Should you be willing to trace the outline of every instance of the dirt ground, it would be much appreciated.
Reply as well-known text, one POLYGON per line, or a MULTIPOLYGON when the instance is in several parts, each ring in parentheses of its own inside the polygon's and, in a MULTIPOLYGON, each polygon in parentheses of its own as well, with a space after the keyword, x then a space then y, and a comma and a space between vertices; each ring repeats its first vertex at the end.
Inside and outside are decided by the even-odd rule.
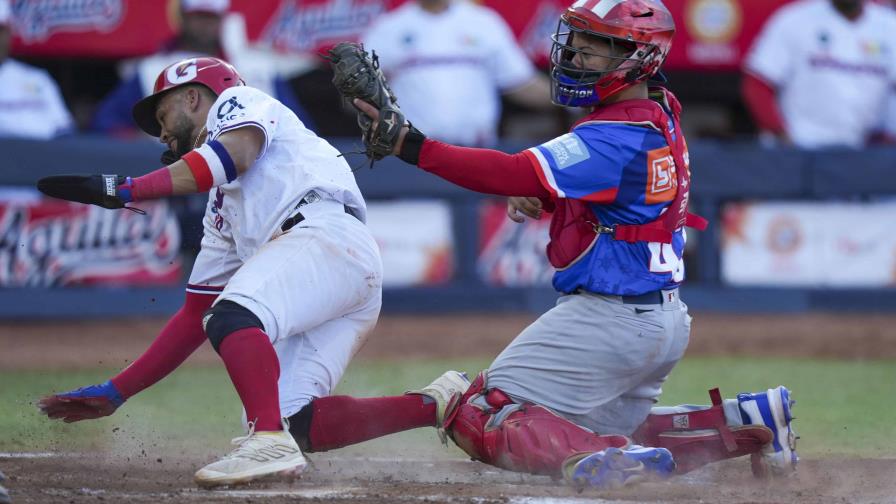
MULTIPOLYGON (((192 472, 209 458, 201 454, 155 460, 118 459, 114 454, 0 454, 0 464, 9 476, 15 503, 143 502, 290 502, 375 503, 412 502, 547 504, 626 502, 677 503, 896 503, 896 460, 805 460, 796 477, 771 483, 752 479, 747 460, 736 460, 703 469, 668 482, 643 484, 623 491, 581 493, 543 478, 515 474, 465 460, 381 458, 346 455, 337 452, 311 455, 313 466, 293 485, 266 485, 223 491, 200 491, 191 483, 192 472)), ((896 358, 896 315, 855 315, 741 316, 696 313, 689 355, 723 354, 818 357, 837 359, 896 358)), ((0 324, 0 369, 70 369, 122 366, 146 347, 165 321, 160 319, 95 322, 77 321, 0 324)), ((533 319, 532 315, 454 316, 430 317, 391 316, 383 318, 358 358, 471 357, 493 356, 533 319)), ((218 362, 211 350, 202 349, 192 362, 218 362)))
POLYGON ((564 504, 623 502, 673 503, 680 504, 717 503, 731 504, 850 503, 864 504, 894 502, 896 461, 853 460, 849 461, 820 460, 804 462, 796 476, 785 480, 763 481, 752 478, 747 460, 733 460, 664 482, 650 482, 620 490, 600 492, 587 490, 582 493, 547 478, 512 473, 471 461, 392 460, 365 458, 344 458, 335 453, 314 455, 314 466, 309 468, 300 480, 292 484, 263 484, 226 490, 207 491, 196 489, 191 480, 192 473, 202 461, 195 459, 166 459, 162 465, 156 461, 138 462, 104 458, 66 457, 0 459, 11 476, 10 486, 15 492, 14 503, 53 504, 90 502, 135 503, 179 502, 189 503, 306 502, 385 504, 389 503, 564 504))
MULTIPOLYGON (((737 315, 696 313, 687 355, 735 354, 739 355, 844 359, 896 359, 896 314, 865 314, 737 315)), ((73 369, 122 366, 148 346, 166 321, 160 318, 107 321, 22 322, 0 324, 0 369, 73 369)), ((445 358, 495 356, 525 327, 535 319, 532 314, 502 315, 388 316, 381 319, 357 358, 412 358, 437 356, 445 358)), ((218 363, 218 358, 207 344, 190 359, 199 363, 218 363)))

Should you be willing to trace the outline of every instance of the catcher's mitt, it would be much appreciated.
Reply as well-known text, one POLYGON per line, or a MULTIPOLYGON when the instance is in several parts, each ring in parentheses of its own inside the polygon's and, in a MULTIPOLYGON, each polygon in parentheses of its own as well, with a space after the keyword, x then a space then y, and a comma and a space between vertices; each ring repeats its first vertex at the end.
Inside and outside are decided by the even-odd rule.
POLYGON ((379 109, 379 120, 375 129, 372 120, 362 112, 358 111, 358 123, 362 131, 362 139, 365 145, 365 154, 372 160, 379 160, 393 152, 402 128, 405 124, 405 118, 398 106, 396 98, 390 89, 380 68, 376 54, 368 54, 359 43, 342 42, 329 51, 329 59, 334 73, 333 83, 344 99, 349 103, 356 98, 361 99, 379 109))

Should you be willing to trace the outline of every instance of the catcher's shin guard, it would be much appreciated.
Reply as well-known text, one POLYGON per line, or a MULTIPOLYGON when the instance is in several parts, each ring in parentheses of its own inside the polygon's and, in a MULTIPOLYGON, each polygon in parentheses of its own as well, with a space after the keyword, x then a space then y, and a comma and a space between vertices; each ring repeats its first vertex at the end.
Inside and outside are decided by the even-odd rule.
POLYGON ((758 476, 765 476, 759 455, 762 447, 772 441, 774 435, 770 429, 762 425, 729 426, 726 419, 719 388, 709 390, 712 405, 706 409, 666 414, 651 414, 632 436, 636 443, 648 446, 662 447, 670 450, 677 465, 677 474, 685 473, 710 463, 751 454, 753 471, 758 476))
POLYGON ((499 389, 487 389, 484 374, 480 374, 447 417, 444 424, 447 431, 458 446, 474 459, 507 470, 545 475, 561 479, 564 462, 574 455, 597 452, 613 447, 626 447, 629 441, 624 435, 602 436, 576 425, 541 406, 530 404, 516 404, 499 389))

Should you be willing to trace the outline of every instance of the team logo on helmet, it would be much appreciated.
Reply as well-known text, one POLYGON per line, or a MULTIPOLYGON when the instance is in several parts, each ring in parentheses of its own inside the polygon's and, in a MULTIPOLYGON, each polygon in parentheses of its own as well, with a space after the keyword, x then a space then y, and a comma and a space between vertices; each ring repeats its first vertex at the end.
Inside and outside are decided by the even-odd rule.
POLYGON ((569 8, 577 8, 582 7, 590 10, 596 14, 599 18, 604 18, 610 10, 617 5, 624 2, 626 0, 578 0, 569 8))
POLYGON ((169 68, 166 74, 166 78, 170 84, 180 84, 194 80, 197 75, 197 63, 195 59, 187 60, 178 65, 169 67, 169 68))

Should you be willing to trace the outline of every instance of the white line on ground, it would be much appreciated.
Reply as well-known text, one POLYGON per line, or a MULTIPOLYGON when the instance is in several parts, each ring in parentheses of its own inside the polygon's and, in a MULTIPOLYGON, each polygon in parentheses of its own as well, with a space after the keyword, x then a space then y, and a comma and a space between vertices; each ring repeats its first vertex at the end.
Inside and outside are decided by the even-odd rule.
POLYGON ((209 492, 217 496, 221 496, 239 498, 291 497, 295 497, 325 499, 331 497, 350 498, 350 492, 362 489, 355 487, 343 487, 338 489, 317 488, 305 489, 279 490, 221 490, 209 492))
POLYGON ((0 458, 21 459, 47 458, 64 457, 72 456, 72 454, 57 453, 49 452, 0 452, 0 458))
POLYGON ((512 497, 508 500, 508 504, 580 504, 584 503, 593 504, 609 504, 618 503, 618 501, 611 501, 602 499, 584 498, 569 498, 547 497, 512 497))
MULTIPOLYGON (((210 492, 217 497, 250 498, 293 497, 327 500, 333 499, 348 500, 367 500, 368 497, 360 487, 342 487, 334 488, 295 489, 287 490, 222 490, 210 492)), ((614 501, 590 498, 527 497, 510 497, 507 504, 614 504, 614 501)), ((423 494, 419 495, 403 495, 401 501, 449 502, 470 501, 469 497, 460 498, 443 494, 423 494)))

